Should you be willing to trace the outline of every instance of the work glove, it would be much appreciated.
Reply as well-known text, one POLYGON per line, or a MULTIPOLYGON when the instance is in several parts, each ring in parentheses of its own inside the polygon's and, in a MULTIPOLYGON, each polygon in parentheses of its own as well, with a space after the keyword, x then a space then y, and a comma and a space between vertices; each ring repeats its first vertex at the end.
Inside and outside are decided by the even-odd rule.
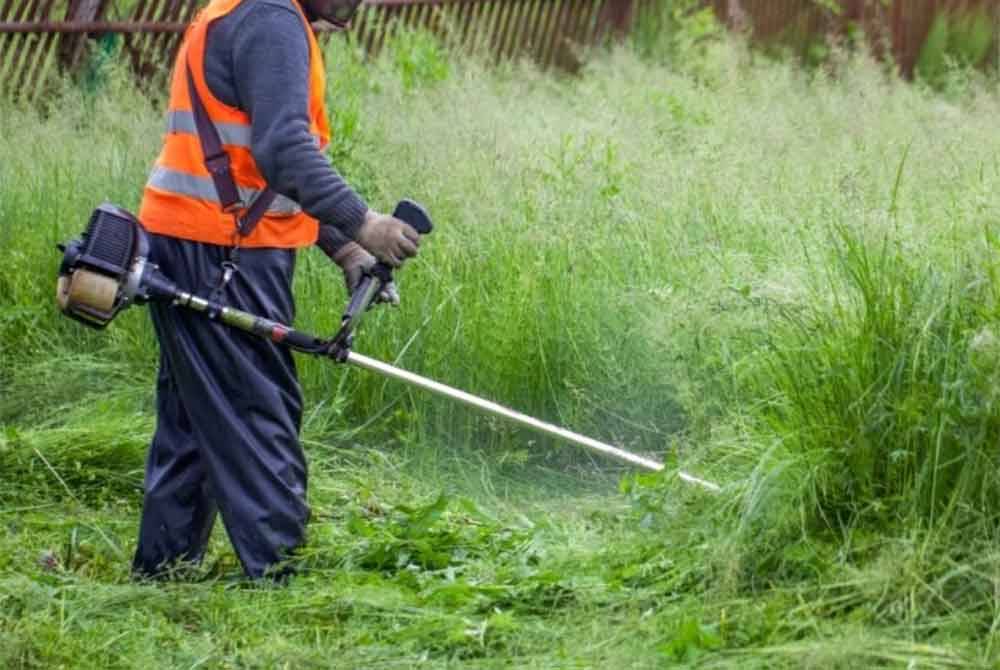
MULTIPOLYGON (((376 259, 356 242, 347 242, 331 255, 331 259, 343 270, 345 285, 350 296, 352 296, 367 272, 376 266, 376 259)), ((387 303, 393 306, 399 306, 400 298, 395 282, 389 281, 377 295, 374 301, 376 303, 387 303)))
POLYGON ((393 267, 399 267, 406 259, 417 255, 420 235, 414 228, 393 216, 382 214, 369 210, 366 214, 364 223, 360 227, 355 237, 358 244, 380 260, 393 267))

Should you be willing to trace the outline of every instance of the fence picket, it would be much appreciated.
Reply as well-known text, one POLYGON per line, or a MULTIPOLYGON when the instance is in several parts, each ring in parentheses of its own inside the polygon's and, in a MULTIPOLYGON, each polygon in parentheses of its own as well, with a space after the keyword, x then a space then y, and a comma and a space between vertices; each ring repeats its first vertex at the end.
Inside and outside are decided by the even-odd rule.
POLYGON ((563 8, 564 0, 548 0, 549 4, 549 10, 547 20, 543 27, 539 40, 540 44, 538 55, 538 60, 543 68, 550 65, 550 55, 554 41, 555 28, 563 8))
MULTIPOLYGON (((169 34, 164 33, 152 37, 152 53, 153 62, 165 65, 159 69, 162 76, 167 76, 173 61, 173 45, 179 41, 171 38, 169 34)), ((169 0, 163 14, 162 19, 168 22, 176 22, 186 18, 187 8, 191 3, 186 0, 169 0)))
POLYGON ((596 0, 588 0, 589 9, 581 38, 581 43, 587 45, 594 45, 598 44, 598 34, 597 25, 601 3, 596 0))
MULTIPOLYGON (((21 82, 19 86, 21 95, 29 102, 33 101, 40 89, 43 76, 52 60, 54 49, 58 42, 58 35, 48 34, 40 35, 35 53, 22 72, 21 82)), ((54 0, 46 0, 39 12, 39 17, 49 16, 54 4, 54 0)))
POLYGON ((372 53, 378 38, 379 33, 383 30, 384 18, 381 7, 366 7, 368 28, 364 42, 360 42, 365 53, 372 53))
POLYGON ((475 31, 475 27, 478 23, 478 18, 482 8, 482 4, 477 2, 469 2, 464 16, 462 20, 462 25, 459 36, 459 47, 462 53, 470 53, 472 49, 472 37, 475 31))
POLYGON ((493 0, 485 0, 481 3, 478 3, 481 9, 473 26, 472 37, 470 44, 472 52, 476 54, 480 54, 484 51, 491 29, 497 9, 497 3, 493 0))
POLYGON ((517 0, 514 4, 514 10, 508 30, 508 34, 503 46, 500 56, 502 59, 507 61, 515 59, 518 55, 519 44, 523 36, 526 29, 526 21, 531 9, 531 0, 517 0))
MULTIPOLYGON (((21 39, 13 40, 8 54, 14 85, 9 93, 13 96, 18 96, 21 92, 19 86, 29 52, 32 50, 32 44, 38 36, 37 34, 26 34, 19 36, 21 39)), ((34 21, 36 17, 36 13, 40 0, 30 0, 23 5, 22 20, 34 21)))
POLYGON ((519 37, 516 46, 516 57, 521 58, 525 58, 530 57, 532 46, 532 36, 535 28, 540 17, 541 7, 541 0, 529 0, 525 21, 523 28, 519 33, 519 37))
POLYGON ((541 13, 536 26, 532 34, 532 54, 534 58, 539 64, 543 64, 545 46, 547 42, 548 26, 554 11, 554 0, 539 0, 541 5, 541 13))
POLYGON ((479 5, 478 3, 468 2, 463 2, 458 4, 459 10, 458 9, 455 25, 455 39, 454 43, 460 52, 466 52, 468 43, 467 37, 471 31, 470 27, 472 23, 474 15, 479 5))
MULTIPOLYGON (((34 40, 26 40, 22 49, 19 53, 20 68, 15 65, 15 71, 17 75, 15 79, 16 83, 14 89, 21 97, 31 79, 31 72, 37 64, 37 59, 30 58, 31 46, 35 45, 37 51, 42 51, 45 35, 30 35, 34 40)), ((37 20, 41 17, 48 15, 52 5, 52 0, 37 0, 29 14, 33 20, 37 20)))
POLYGON ((485 5, 482 22, 477 26, 476 37, 474 45, 477 54, 481 54, 487 50, 494 31, 499 11, 499 2, 496 0, 485 0, 485 5))
POLYGON ((512 5, 511 1, 503 2, 499 0, 495 1, 496 9, 496 17, 490 32, 490 39, 488 43, 488 52, 495 57, 502 42, 505 31, 506 22, 509 18, 510 12, 512 5))
POLYGON ((520 0, 520 10, 518 19, 512 32, 512 37, 508 46, 507 59, 516 59, 523 53, 525 36, 530 28, 530 22, 536 5, 535 0, 520 0))
POLYGON ((586 28, 586 23, 589 17, 592 4, 592 0, 577 0, 577 5, 569 29, 567 37, 572 48, 578 50, 585 45, 584 37, 586 28))
POLYGON ((554 64, 561 66, 564 64, 564 50, 565 29, 566 25, 573 10, 574 0, 561 0, 561 5, 560 10, 551 29, 547 56, 545 64, 547 66, 554 64))

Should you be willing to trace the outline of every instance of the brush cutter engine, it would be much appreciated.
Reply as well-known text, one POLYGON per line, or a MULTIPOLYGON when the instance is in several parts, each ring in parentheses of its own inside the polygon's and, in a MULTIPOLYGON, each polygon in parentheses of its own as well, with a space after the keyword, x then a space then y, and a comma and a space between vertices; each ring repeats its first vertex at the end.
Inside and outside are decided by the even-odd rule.
POLYGON ((147 298, 143 278, 148 266, 148 237, 140 223, 130 212, 105 202, 94 211, 81 238, 58 246, 63 252, 57 283, 57 303, 64 314, 88 326, 98 329, 106 327, 118 313, 134 302, 142 302, 147 298))

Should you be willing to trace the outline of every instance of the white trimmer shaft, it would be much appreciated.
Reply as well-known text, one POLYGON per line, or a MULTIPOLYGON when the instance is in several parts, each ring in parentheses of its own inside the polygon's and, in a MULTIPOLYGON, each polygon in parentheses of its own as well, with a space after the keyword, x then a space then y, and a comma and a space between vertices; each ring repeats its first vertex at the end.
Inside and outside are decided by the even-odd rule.
MULTIPOLYGON (((581 446, 653 471, 662 471, 665 466, 658 462, 512 410, 496 403, 473 395, 372 358, 350 351, 345 362, 418 387, 436 394, 453 399, 491 414, 502 417, 527 428, 576 445, 581 446)), ((678 475, 681 480, 718 493, 722 489, 716 484, 679 470, 678 475)))

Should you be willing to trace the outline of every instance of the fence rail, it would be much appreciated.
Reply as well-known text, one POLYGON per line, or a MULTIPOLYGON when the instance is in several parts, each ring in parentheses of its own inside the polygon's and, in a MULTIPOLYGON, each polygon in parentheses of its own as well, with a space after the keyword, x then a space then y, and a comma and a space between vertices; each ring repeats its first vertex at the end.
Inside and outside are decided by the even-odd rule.
POLYGON ((0 34, 68 34, 91 33, 181 33, 187 28, 187 23, 113 21, 87 21, 83 22, 63 21, 47 21, 42 23, 24 22, 0 22, 0 34))
MULTIPOLYGON (((454 48, 485 50, 498 58, 531 57, 544 67, 577 68, 579 48, 594 45, 610 36, 627 34, 638 11, 661 0, 365 0, 349 31, 367 53, 377 53, 400 26, 428 29, 454 48)), ((134 0, 126 16, 116 10, 114 0, 0 0, 0 93, 30 100, 37 97, 56 73, 78 72, 95 49, 110 48, 109 35, 119 39, 135 73, 145 80, 169 70, 185 27, 205 0, 134 0)), ((734 29, 748 30, 758 40, 798 41, 805 48, 817 35, 846 33, 849 26, 859 26, 870 36, 877 54, 891 55, 904 74, 910 75, 935 17, 942 12, 988 11, 994 20, 994 37, 1000 29, 1000 1, 988 0, 839 0, 840 12, 832 11, 816 0, 707 0, 721 20, 734 29)))

